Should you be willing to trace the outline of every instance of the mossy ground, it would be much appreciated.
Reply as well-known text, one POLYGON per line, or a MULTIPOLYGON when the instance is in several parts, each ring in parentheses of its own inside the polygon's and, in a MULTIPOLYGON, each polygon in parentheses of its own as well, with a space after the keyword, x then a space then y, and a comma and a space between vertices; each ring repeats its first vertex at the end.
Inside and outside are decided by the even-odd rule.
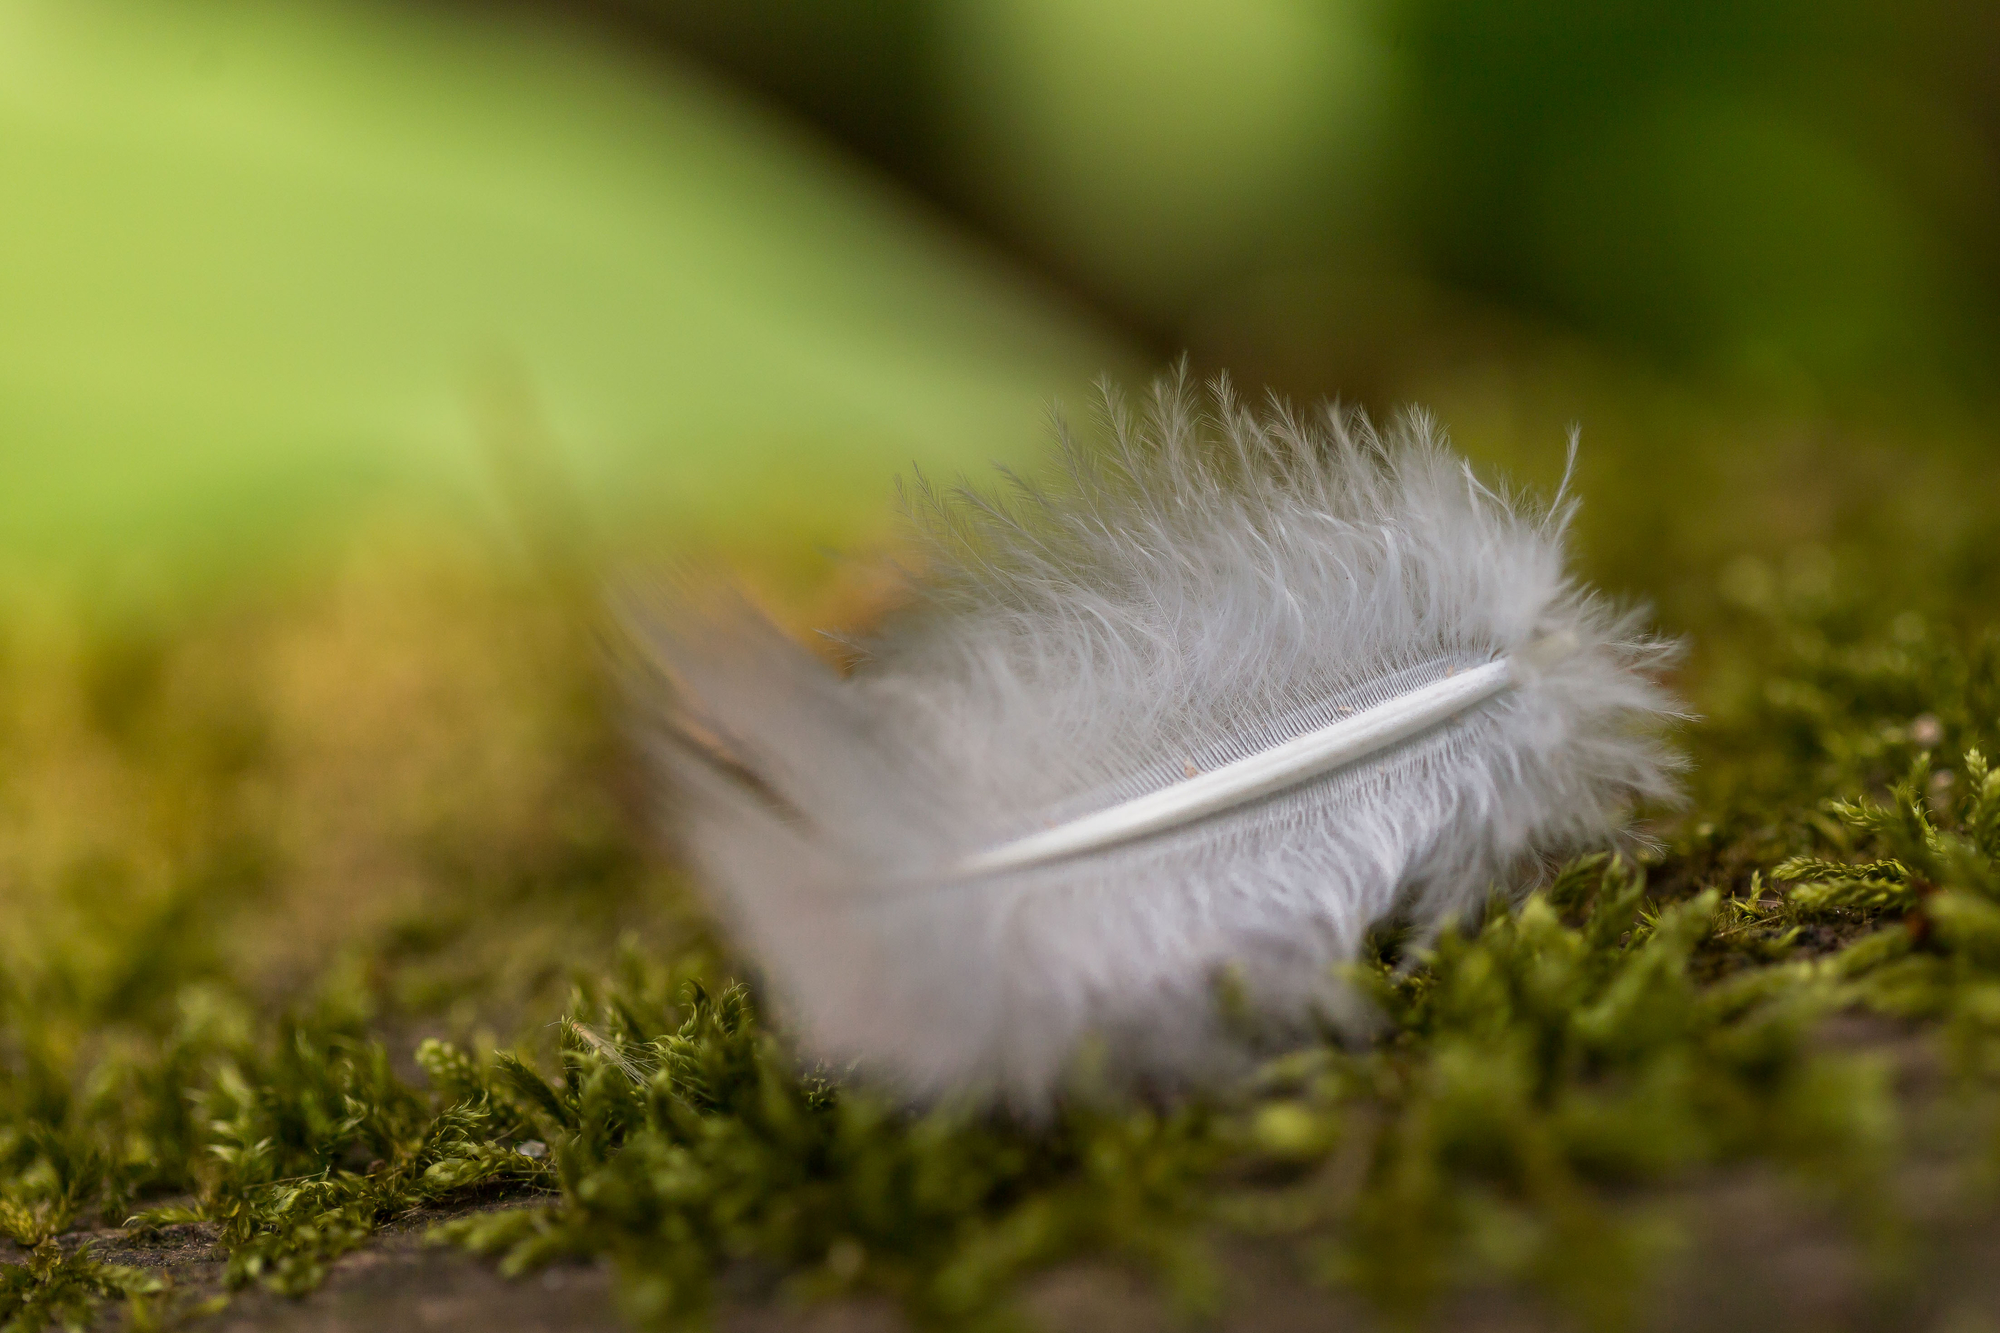
POLYGON ((17 597, 0 653, 0 1328, 166 1325, 280 1311, 355 1253, 472 1253, 510 1277, 586 1259, 613 1271, 621 1316, 642 1326, 698 1323, 721 1306, 857 1299, 925 1327, 1008 1327, 1031 1312, 1104 1323, 1048 1286, 1080 1271, 1139 1274, 1123 1300, 1256 1327, 1314 1326, 1318 1317, 1493 1326, 1493 1308, 1530 1311, 1509 1327, 1721 1326, 1725 1312, 1674 1292, 1760 1283, 1837 1289, 1801 1326, 1973 1328, 2000 1195, 2000 769, 1999 517, 1979 459, 1856 449, 1846 473, 1781 462, 1737 468, 1713 448, 1682 467, 1613 452, 1596 477, 1580 545, 1587 572, 1655 597, 1670 628, 1689 635, 1691 803, 1651 814, 1647 848, 1572 862, 1531 897, 1410 961, 1390 948, 1354 972, 1383 1015, 1376 1041, 1292 1052, 1237 1089, 1148 1106, 1080 1092, 1044 1125, 949 1106, 913 1115, 796 1062, 647 830, 649 809, 576 587, 470 541, 373 533, 338 570, 148 619, 17 597), (1775 1272, 1799 1235, 1829 1256, 1805 1279, 1775 1272))

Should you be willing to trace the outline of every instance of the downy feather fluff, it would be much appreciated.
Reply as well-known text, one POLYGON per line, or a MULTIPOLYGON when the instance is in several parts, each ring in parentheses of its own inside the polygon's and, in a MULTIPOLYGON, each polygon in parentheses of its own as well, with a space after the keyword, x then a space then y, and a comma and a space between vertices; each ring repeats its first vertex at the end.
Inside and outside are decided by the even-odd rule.
POLYGON ((1425 931, 1522 881, 1536 858, 1614 839, 1634 799, 1670 797, 1676 760, 1655 734, 1676 705, 1653 677, 1673 649, 1564 572, 1565 504, 1532 513, 1481 484, 1419 413, 1382 436, 1361 415, 1332 408, 1307 421, 1280 405, 1252 414, 1218 384, 1204 412, 1178 382, 1162 382, 1136 419, 1107 391, 1107 446, 1085 451, 1060 430, 1060 481, 1048 489, 1014 478, 1009 502, 918 487, 909 505, 926 549, 905 608, 866 644, 852 673, 837 673, 750 612, 677 609, 639 618, 664 690, 660 754, 676 828, 726 926, 759 964, 808 1054, 887 1081, 915 1098, 970 1092, 1033 1108, 1052 1096, 1087 1044, 1104 1072, 1157 1083, 1216 1075, 1238 1049, 1217 1003, 1219 978, 1256 1013, 1296 1025, 1339 1006, 1336 973, 1374 924, 1395 916, 1425 931), (1203 815, 1170 808, 1199 782, 1243 787, 1242 770, 1327 734, 1370 752, 1203 815), (1395 744, 1337 738, 1470 681, 1472 697, 1395 744))

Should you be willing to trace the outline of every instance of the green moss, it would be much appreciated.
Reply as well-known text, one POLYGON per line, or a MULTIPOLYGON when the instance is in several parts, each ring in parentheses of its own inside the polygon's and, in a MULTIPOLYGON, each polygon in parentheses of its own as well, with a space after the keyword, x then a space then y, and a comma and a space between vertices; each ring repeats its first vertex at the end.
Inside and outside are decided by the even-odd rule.
POLYGON ((1313 1043, 1208 1096, 1145 1104, 1080 1093, 1041 1123, 951 1105, 913 1114, 794 1058, 672 874, 647 852, 644 812, 566 594, 470 563, 392 561, 311 601, 238 610, 154 636, 20 632, 1 654, 0 1172, 0 1327, 76 1325, 113 1300, 142 1324, 193 1299, 92 1258, 81 1231, 204 1223, 227 1255, 226 1282, 300 1293, 390 1221, 443 1218, 435 1240, 488 1255, 509 1275, 575 1256, 608 1256, 637 1323, 700 1324, 729 1272, 762 1275, 792 1297, 882 1293, 926 1327, 1005 1327, 1028 1274, 1091 1255, 1150 1273, 1190 1310, 1224 1300, 1217 1240, 1247 1234, 1408 1323, 1469 1282, 1541 1291, 1589 1327, 1624 1327, 1672 1233, 1665 1199, 1718 1173, 1764 1169, 1834 1207, 1863 1246, 1891 1261, 1905 1227, 1888 1184, 1912 1152, 1912 1115, 1878 1057, 1818 1039, 1827 1016, 1858 1008, 1895 1016, 1941 1048, 1981 1132, 1927 1147, 1991 1169, 2000 1078, 2000 771, 2000 637, 1965 613, 2000 543, 1937 553, 1907 534, 1842 553, 1741 560, 1717 576, 1686 683, 1699 709, 1690 807, 1653 815, 1651 844, 1567 865, 1526 901, 1413 950, 1387 937, 1352 976, 1380 1018, 1370 1041, 1313 1043))
POLYGON ((102 1263, 92 1259, 88 1244, 66 1250, 51 1240, 36 1244, 24 1263, 0 1268, 0 1328, 9 1333, 27 1333, 46 1328, 82 1329, 89 1326, 101 1299, 125 1297, 133 1328, 157 1327, 153 1319, 157 1298, 167 1287, 161 1278, 130 1267, 102 1263))

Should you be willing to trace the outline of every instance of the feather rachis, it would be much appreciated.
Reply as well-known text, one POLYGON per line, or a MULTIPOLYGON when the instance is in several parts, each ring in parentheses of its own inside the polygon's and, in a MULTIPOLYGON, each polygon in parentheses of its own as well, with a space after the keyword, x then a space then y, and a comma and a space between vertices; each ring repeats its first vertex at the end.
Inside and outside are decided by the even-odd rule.
POLYGON ((1135 1075, 1196 1076, 1227 1052, 1211 996, 1217 970, 1232 967, 1259 1009, 1293 1019, 1337 998, 1328 978, 1373 923, 1394 912, 1427 926, 1476 905, 1528 857, 1613 837, 1630 802, 1669 794, 1673 759, 1643 728, 1675 709, 1652 677, 1669 648, 1565 575, 1561 547, 1573 499, 1533 511, 1485 485, 1447 451, 1429 419, 1412 413, 1385 437, 1359 415, 1333 409, 1308 420, 1277 403, 1256 415, 1223 389, 1203 414, 1170 382, 1135 416, 1111 393, 1102 408, 1108 447, 1093 455, 1060 430, 1056 481, 1008 478, 1005 502, 952 495, 919 478, 905 496, 931 552, 906 611, 887 625, 847 680, 729 619, 669 635, 664 658, 701 657, 677 698, 730 735, 732 756, 806 817, 786 818, 664 749, 662 762, 682 793, 681 829, 730 925, 763 965, 807 1047, 925 1094, 982 1086, 1030 1106, 1048 1095, 1087 1035, 1135 1075), (1559 631, 1578 645, 1566 658, 1526 666, 1518 688, 1351 771, 1327 774, 1251 806, 1081 858, 959 884, 945 871, 958 860, 1216 759, 1272 745, 1302 713, 1344 707, 1408 673, 1505 657, 1559 631))

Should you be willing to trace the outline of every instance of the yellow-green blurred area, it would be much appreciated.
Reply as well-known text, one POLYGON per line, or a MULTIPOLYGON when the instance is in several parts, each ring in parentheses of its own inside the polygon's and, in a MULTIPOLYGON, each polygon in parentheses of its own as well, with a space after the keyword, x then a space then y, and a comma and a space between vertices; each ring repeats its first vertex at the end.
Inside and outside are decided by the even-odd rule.
POLYGON ((1248 389, 1432 408, 1476 461, 1552 486, 1579 425, 1582 568, 1697 637, 1692 681, 1728 588, 1804 582, 1858 552, 1891 601, 1967 611, 2000 585, 1976 553, 1992 526, 1993 380, 2000 331, 2000 22, 1954 0, 1455 4, 1437 0, 602 0, 509 4, 413 0, 0 0, 0 903, 16 941, 77 925, 86 950, 64 981, 82 1013, 130 1013, 153 985, 178 994, 193 956, 260 992, 300 985, 361 937, 357 966, 432 959, 393 978, 417 1009, 450 1011, 491 965, 523 996, 649 911, 645 793, 594 635, 596 590, 624 569, 688 555, 732 566, 795 621, 856 621, 878 606, 895 476, 1034 463, 1051 401, 1087 416, 1092 377, 1136 381, 1182 354, 1248 389), (487 957, 478 933, 501 919, 538 934, 487 957), (148 979, 167 939, 180 972, 148 979))
POLYGON ((5 430, 4 520, 10 554, 73 560, 111 551, 171 557, 195 547, 226 568, 251 546, 387 495, 465 512, 489 486, 492 416, 536 406, 554 452, 544 463, 600 514, 669 531, 836 527, 879 502, 885 474, 919 455, 955 464, 1003 449, 1063 374, 1106 354, 991 259, 798 131, 722 93, 681 63, 650 62, 599 36, 534 20, 352 4, 8 4, 0 13, 0 255, 0 430, 5 430))

